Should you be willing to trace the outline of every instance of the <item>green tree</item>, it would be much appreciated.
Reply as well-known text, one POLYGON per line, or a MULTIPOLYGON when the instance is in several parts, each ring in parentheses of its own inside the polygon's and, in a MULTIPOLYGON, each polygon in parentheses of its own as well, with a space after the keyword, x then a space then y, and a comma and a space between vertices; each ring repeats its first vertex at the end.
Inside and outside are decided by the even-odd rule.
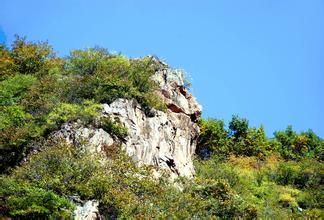
POLYGON ((285 159, 289 159, 296 160, 301 159, 304 157, 313 157, 323 161, 323 140, 316 135, 313 131, 309 130, 307 132, 303 132, 299 134, 293 130, 292 126, 288 126, 285 131, 277 131, 274 133, 275 139, 279 142, 280 146, 279 151, 285 159))
POLYGON ((230 134, 236 139, 241 138, 239 137, 243 138, 246 137, 249 126, 249 124, 248 120, 244 118, 240 118, 239 116, 235 115, 233 115, 231 120, 229 123, 230 134))
POLYGON ((207 157, 211 154, 215 154, 221 156, 227 156, 230 152, 230 140, 228 136, 229 135, 227 130, 226 130, 224 126, 224 122, 222 120, 212 119, 208 119, 206 120, 202 119, 199 121, 200 129, 201 129, 196 150, 196 153, 202 157, 202 158, 206 158, 207 157))
POLYGON ((17 71, 23 74, 34 74, 40 71, 45 68, 48 60, 54 57, 52 49, 47 42, 34 43, 32 42, 26 42, 26 38, 22 38, 17 36, 13 43, 11 53, 17 71))

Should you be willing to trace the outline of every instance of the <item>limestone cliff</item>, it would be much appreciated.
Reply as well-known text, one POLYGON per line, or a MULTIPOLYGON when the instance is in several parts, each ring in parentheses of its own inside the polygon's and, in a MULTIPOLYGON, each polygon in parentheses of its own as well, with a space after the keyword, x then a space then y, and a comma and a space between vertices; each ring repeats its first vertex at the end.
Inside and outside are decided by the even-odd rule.
POLYGON ((61 130, 55 133, 55 136, 63 137, 71 142, 77 142, 81 139, 88 140, 90 151, 99 152, 103 152, 105 147, 113 145, 117 142, 121 144, 123 148, 134 161, 140 164, 154 165, 156 170, 163 169, 170 171, 173 177, 178 176, 192 177, 194 173, 192 158, 195 151, 199 130, 197 123, 196 123, 201 113, 201 107, 190 93, 185 86, 185 80, 182 71, 172 69, 162 62, 154 58, 155 63, 158 68, 152 78, 159 86, 158 94, 162 97, 168 107, 166 111, 151 110, 148 115, 138 102, 134 100, 119 99, 110 104, 103 104, 103 109, 102 114, 120 122, 128 129, 128 135, 124 140, 117 139, 101 129, 81 127, 76 124, 64 124, 61 130))

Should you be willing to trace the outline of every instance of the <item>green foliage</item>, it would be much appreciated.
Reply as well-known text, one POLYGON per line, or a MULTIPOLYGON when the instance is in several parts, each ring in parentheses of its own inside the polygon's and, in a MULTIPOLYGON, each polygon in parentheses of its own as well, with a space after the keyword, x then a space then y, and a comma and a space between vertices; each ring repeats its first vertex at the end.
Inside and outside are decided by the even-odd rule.
POLYGON ((25 125, 32 117, 30 114, 26 113, 22 107, 23 106, 15 105, 13 106, 6 106, 0 107, 0 130, 3 130, 7 128, 14 127, 21 127, 25 125))
POLYGON ((109 134, 114 135, 120 138, 124 138, 127 136, 128 132, 127 128, 123 126, 117 121, 113 121, 111 118, 107 117, 102 117, 100 120, 99 125, 102 129, 109 133, 109 134))
POLYGON ((72 211, 74 207, 67 199, 58 195, 51 191, 47 191, 41 188, 36 187, 32 185, 27 182, 21 182, 9 177, 0 177, 0 193, 1 197, 0 204, 0 214, 10 216, 21 219, 47 218, 51 219, 66 218, 72 218, 72 211))
POLYGON ((7 203, 12 198, 16 201, 4 206, 10 216, 29 214, 34 217, 49 216, 48 209, 52 216, 59 216, 64 213, 68 214, 71 208, 66 201, 66 195, 78 195, 83 199, 99 199, 101 213, 107 218, 117 217, 122 218, 195 218, 219 217, 228 218, 243 216, 245 207, 242 201, 230 187, 226 181, 201 178, 194 180, 185 180, 179 183, 184 188, 182 192, 177 189, 164 177, 157 179, 151 179, 152 173, 151 167, 138 167, 120 150, 110 155, 108 160, 96 154, 90 153, 83 149, 78 149, 63 142, 53 143, 49 141, 42 151, 32 155, 24 165, 15 169, 7 179, 18 185, 26 186, 28 193, 20 199, 14 197, 15 189, 9 191, 5 186, 1 194, 7 203), (26 210, 25 202, 29 199, 35 204, 34 209, 26 210), (31 199, 29 192, 34 192, 38 195, 31 199), (43 198, 53 198, 42 204, 43 198), (52 212, 52 207, 61 207, 52 212))
POLYGON ((85 103, 81 106, 81 105, 65 103, 62 103, 56 107, 53 111, 49 113, 47 120, 48 125, 49 124, 59 124, 65 122, 70 122, 75 121, 79 118, 81 118, 85 123, 89 123, 90 122, 92 118, 98 117, 98 112, 101 108, 101 106, 90 101, 87 102, 83 102, 85 103))
POLYGON ((284 158, 287 159, 297 160, 306 157, 310 158, 314 157, 320 160, 323 160, 323 155, 324 143, 311 129, 306 132, 302 132, 301 134, 297 134, 292 128, 292 126, 288 126, 285 131, 278 131, 274 133, 276 139, 280 145, 279 151, 284 158))
POLYGON ((60 76, 54 75, 46 75, 42 77, 35 83, 30 87, 21 102, 21 103, 29 113, 36 117, 42 117, 49 113, 51 110, 61 102, 66 101, 66 96, 65 91, 68 86, 66 80, 60 80, 60 76))
POLYGON ((261 158, 265 156, 267 148, 269 148, 269 144, 266 138, 264 130, 261 126, 260 128, 248 128, 248 130, 247 130, 244 138, 240 136, 240 137, 236 138, 235 137, 233 141, 234 143, 233 149, 235 154, 240 155, 253 156, 257 156, 261 158))
POLYGON ((0 82, 0 106, 9 105, 19 104, 20 100, 25 96, 30 86, 31 86, 35 83, 36 79, 35 77, 28 75, 16 75, 12 77, 0 82))
POLYGON ((102 48, 96 47, 97 48, 92 48, 84 50, 77 50, 71 51, 70 55, 66 63, 66 68, 67 72, 74 74, 83 75, 90 75, 95 74, 105 60, 110 57, 110 56, 107 50, 102 48))
POLYGON ((224 122, 220 120, 212 119, 205 120, 201 119, 199 122, 200 127, 201 131, 199 137, 198 143, 196 151, 201 157, 205 157, 209 156, 210 153, 214 154, 227 156, 230 152, 230 141, 228 137, 228 132, 225 128, 224 126, 224 122))
POLYGON ((218 155, 218 157, 223 157, 225 158, 232 154, 250 156, 257 156, 261 158, 265 156, 267 152, 272 150, 273 146, 272 142, 269 140, 267 140, 263 127, 255 128, 250 128, 248 125, 248 121, 237 116, 233 116, 229 124, 229 130, 225 129, 223 121, 214 119, 202 120, 199 123, 201 130, 196 151, 202 158, 207 157, 210 155, 218 155))
POLYGON ((37 43, 27 42, 25 38, 21 38, 17 36, 13 43, 11 52, 17 72, 24 74, 34 74, 46 69, 46 65, 48 60, 53 57, 52 49, 48 44, 43 42, 37 43))
POLYGON ((226 130, 222 121, 214 119, 202 120, 200 122, 201 133, 199 139, 197 149, 198 154, 203 160, 196 160, 195 165, 198 177, 205 179, 211 179, 228 183, 231 189, 239 195, 244 204, 251 205, 239 210, 250 213, 250 217, 282 219, 291 218, 319 218, 323 217, 323 172, 324 168, 321 163, 322 159, 323 140, 310 130, 299 134, 289 127, 284 131, 275 132, 275 138, 269 140, 266 136, 263 128, 252 128, 248 126, 248 121, 237 116, 233 116, 229 124, 229 130, 226 130))
MULTIPOLYGON (((194 187, 195 192, 201 199, 206 200, 207 206, 205 208, 211 216, 217 216, 226 219, 235 217, 239 217, 243 215, 243 211, 241 206, 242 201, 241 200, 230 187, 228 183, 224 180, 206 179, 208 180, 203 180, 203 182, 194 187)), ((202 180, 198 179, 197 181, 198 183, 202 180)))
POLYGON ((246 137, 249 126, 248 120, 240 117, 236 115, 234 115, 229 123, 229 127, 231 135, 236 139, 238 139, 242 137, 246 137))
POLYGON ((235 193, 239 197, 241 201, 240 205, 235 207, 240 207, 240 211, 244 210, 246 214, 249 209, 250 216, 254 216, 258 218, 266 219, 270 218, 275 219, 300 218, 314 217, 318 218, 324 214, 321 210, 323 206, 323 187, 321 182, 323 178, 323 166, 317 160, 293 161, 287 162, 280 159, 280 157, 272 155, 261 160, 256 157, 245 157, 231 156, 226 160, 220 159, 214 156, 207 160, 195 160, 196 176, 203 179, 212 179, 218 181, 224 181, 229 184, 231 192, 235 193))
POLYGON ((285 185, 293 185, 300 189, 307 188, 315 188, 319 186, 324 176, 324 168, 323 164, 314 160, 304 160, 300 162, 291 161, 285 162, 280 162, 278 167, 272 175, 272 177, 278 184, 285 185))

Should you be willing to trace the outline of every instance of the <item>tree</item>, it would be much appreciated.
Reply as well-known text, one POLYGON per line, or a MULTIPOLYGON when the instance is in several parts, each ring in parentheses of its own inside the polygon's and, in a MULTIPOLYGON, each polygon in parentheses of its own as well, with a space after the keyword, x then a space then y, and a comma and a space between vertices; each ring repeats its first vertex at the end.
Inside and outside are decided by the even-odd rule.
POLYGON ((201 130, 196 151, 196 152, 200 157, 205 158, 210 157, 208 156, 212 154, 223 155, 228 155, 229 153, 229 143, 228 132, 225 128, 224 126, 224 122, 222 120, 212 119, 206 119, 208 120, 201 119, 199 122, 201 130))
POLYGON ((15 66, 17 71, 23 74, 34 74, 43 69, 46 65, 46 61, 54 57, 54 54, 52 50, 51 46, 49 46, 47 42, 34 43, 32 42, 26 42, 26 38, 22 38, 17 36, 12 46, 11 55, 14 61, 15 66))
POLYGON ((233 115, 231 120, 229 123, 229 127, 231 136, 232 136, 236 139, 240 138, 241 137, 246 137, 249 125, 248 120, 244 118, 240 118, 239 116, 235 115, 233 115))

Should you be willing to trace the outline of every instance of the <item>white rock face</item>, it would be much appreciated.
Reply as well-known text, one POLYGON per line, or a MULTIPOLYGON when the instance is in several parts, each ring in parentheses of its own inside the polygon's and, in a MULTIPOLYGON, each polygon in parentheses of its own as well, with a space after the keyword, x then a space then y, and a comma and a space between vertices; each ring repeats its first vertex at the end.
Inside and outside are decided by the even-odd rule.
POLYGON ((152 78, 160 87, 160 92, 166 103, 171 111, 179 113, 183 113, 192 117, 199 118, 202 110, 201 104, 199 105, 195 98, 189 93, 185 87, 185 83, 184 74, 181 70, 176 70, 165 68, 160 70, 155 73, 152 78))
POLYGON ((191 117, 184 114, 169 111, 166 113, 159 111, 155 111, 153 117, 147 117, 137 102, 133 100, 118 99, 110 105, 104 104, 104 113, 114 118, 118 118, 121 123, 128 129, 128 135, 123 145, 122 145, 126 151, 134 160, 140 164, 154 165, 158 168, 168 169, 174 174, 188 177, 192 177, 194 170, 192 162, 192 157, 195 151, 196 141, 199 129, 197 125, 191 121, 191 117))
POLYGON ((100 219, 100 216, 98 208, 99 204, 99 202, 95 200, 91 200, 86 202, 82 205, 78 205, 75 210, 74 213, 74 219, 77 220, 95 220, 100 219))
POLYGON ((89 128, 81 126, 77 123, 76 123, 71 124, 67 123, 62 126, 60 130, 52 134, 52 138, 53 137, 57 139, 63 139, 67 141, 68 143, 83 147, 90 152, 95 152, 99 153, 103 151, 103 147, 106 145, 110 146, 114 144, 115 140, 111 137, 112 136, 102 129, 89 128))
MULTIPOLYGON (((103 114, 121 122, 128 130, 128 135, 125 139, 121 141, 123 147, 129 156, 133 158, 138 164, 154 165, 157 170, 162 169, 169 170, 172 177, 183 176, 191 178, 194 174, 194 169, 192 159, 196 146, 197 140, 199 133, 199 128, 196 123, 201 113, 201 107, 196 100, 186 89, 184 85, 185 81, 181 71, 169 69, 165 64, 160 63, 160 68, 152 78, 160 87, 159 93, 166 103, 169 109, 165 112, 153 110, 148 116, 143 110, 136 100, 119 99, 110 104, 103 104, 103 114)), ((59 137, 64 138, 70 142, 75 143, 81 140, 86 140, 90 143, 88 147, 91 152, 103 152, 103 145, 113 145, 115 141, 111 135, 101 129, 87 128, 66 124, 55 135, 59 137)))

